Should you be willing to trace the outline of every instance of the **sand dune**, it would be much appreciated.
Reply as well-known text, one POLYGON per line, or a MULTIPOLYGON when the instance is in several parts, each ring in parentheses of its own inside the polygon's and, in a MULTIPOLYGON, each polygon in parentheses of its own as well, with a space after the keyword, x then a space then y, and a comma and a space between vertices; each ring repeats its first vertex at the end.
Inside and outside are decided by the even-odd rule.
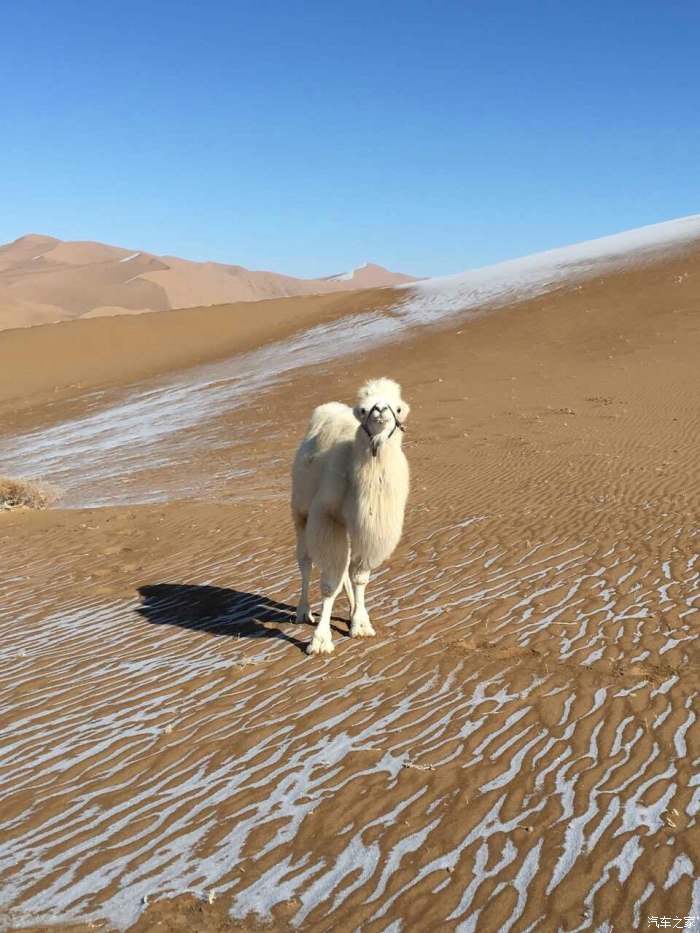
MULTIPOLYGON (((32 386, 39 404, 26 408, 7 391, 0 473, 36 472, 66 488, 65 508, 1 516, 0 713, 4 752, 0 765, 0 925, 104 922, 133 931, 252 929, 260 919, 271 929, 400 930, 625 930, 645 927, 647 915, 700 916, 698 861, 698 630, 700 610, 697 360, 700 347, 700 243, 681 223, 644 234, 645 248, 605 244, 527 261, 529 281, 502 266, 405 289, 315 298, 291 327, 263 332, 237 348, 224 310, 209 315, 206 336, 189 358, 175 346, 143 351, 142 367, 121 384, 76 360, 72 390, 58 370, 32 386), (383 372, 398 378, 413 408, 405 443, 413 472, 404 543, 367 591, 378 638, 361 644, 347 638, 346 606, 338 606, 335 656, 320 662, 302 654, 311 632, 290 622, 298 588, 288 507, 289 461, 312 405, 329 398, 349 399, 364 377, 383 372), (45 405, 53 381, 61 390, 45 405)), ((46 354, 51 326, 0 335, 0 354, 46 354)), ((75 321, 81 332, 143 328, 145 347, 154 347, 152 319, 75 321)))
POLYGON ((197 263, 173 257, 164 257, 94 242, 66 242, 39 235, 29 235, 0 247, 0 330, 85 317, 110 316, 234 302, 372 288, 415 281, 414 277, 389 271, 380 266, 367 264, 351 272, 325 278, 305 280, 270 272, 248 270, 242 267, 211 262, 197 263))

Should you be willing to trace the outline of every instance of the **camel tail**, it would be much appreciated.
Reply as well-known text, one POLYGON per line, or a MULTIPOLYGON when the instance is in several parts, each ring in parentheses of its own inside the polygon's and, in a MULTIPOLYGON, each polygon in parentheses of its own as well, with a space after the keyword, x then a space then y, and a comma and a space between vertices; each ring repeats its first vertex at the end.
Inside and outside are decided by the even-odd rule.
POLYGON ((351 615, 354 611, 355 603, 354 596, 350 579, 347 571, 343 579, 343 585, 350 607, 351 615))

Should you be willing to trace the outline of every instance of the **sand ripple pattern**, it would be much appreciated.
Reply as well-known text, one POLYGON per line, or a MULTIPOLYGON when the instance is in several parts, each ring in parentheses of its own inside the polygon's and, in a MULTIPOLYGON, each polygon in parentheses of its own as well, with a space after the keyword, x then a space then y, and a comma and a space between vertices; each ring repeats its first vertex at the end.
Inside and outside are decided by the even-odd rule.
POLYGON ((228 898, 233 917, 277 916, 305 929, 380 930, 436 929, 521 931, 543 929, 574 931, 638 928, 649 914, 700 915, 700 887, 692 838, 698 839, 700 739, 695 709, 700 578, 696 533, 670 516, 643 514, 655 538, 644 546, 557 538, 526 543, 488 516, 467 516, 429 534, 374 586, 374 614, 381 637, 360 645, 336 633, 336 655, 324 663, 306 658, 300 650, 311 630, 286 623, 296 588, 291 554, 244 530, 238 549, 197 565, 169 563, 142 601, 60 603, 60 584, 75 571, 75 556, 58 555, 40 601, 10 556, 0 627, 0 722, 3 752, 0 768, 0 917, 5 924, 92 917, 127 926, 139 914, 145 897, 192 891, 228 898))

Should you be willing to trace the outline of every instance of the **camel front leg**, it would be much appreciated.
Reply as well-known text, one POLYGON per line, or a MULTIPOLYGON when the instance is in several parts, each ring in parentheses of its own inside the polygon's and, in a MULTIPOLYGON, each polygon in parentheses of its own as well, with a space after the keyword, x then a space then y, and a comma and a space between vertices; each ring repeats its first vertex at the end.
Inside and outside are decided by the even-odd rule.
POLYGON ((320 654, 331 654, 334 650, 331 628, 331 621, 334 602, 343 584, 343 575, 338 578, 323 572, 321 580, 322 604, 320 617, 312 641, 307 648, 307 654, 311 655, 320 654))
POLYGON ((354 597, 354 607, 351 618, 350 636, 360 638, 373 637, 376 633, 371 624, 369 616, 365 606, 365 590, 369 580, 370 574, 369 570, 365 570, 358 567, 351 567, 350 572, 354 597))

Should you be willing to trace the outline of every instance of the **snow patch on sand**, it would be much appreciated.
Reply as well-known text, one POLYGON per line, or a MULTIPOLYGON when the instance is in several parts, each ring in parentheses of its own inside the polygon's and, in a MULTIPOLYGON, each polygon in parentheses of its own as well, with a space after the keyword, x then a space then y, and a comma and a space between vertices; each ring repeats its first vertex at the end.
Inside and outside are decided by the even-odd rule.
POLYGON ((459 274, 428 279, 415 283, 393 286, 398 290, 411 290, 401 309, 407 312, 419 311, 437 313, 453 312, 520 301, 542 294, 566 282, 572 283, 617 269, 663 251, 700 238, 700 218, 699 214, 539 253, 522 258, 475 269, 459 274))

